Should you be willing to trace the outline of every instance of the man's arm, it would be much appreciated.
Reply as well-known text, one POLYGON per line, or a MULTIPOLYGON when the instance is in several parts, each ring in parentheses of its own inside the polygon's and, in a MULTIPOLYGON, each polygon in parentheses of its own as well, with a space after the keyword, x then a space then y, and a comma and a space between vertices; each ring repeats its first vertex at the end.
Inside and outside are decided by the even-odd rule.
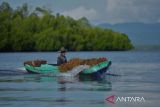
POLYGON ((61 60, 59 56, 57 59, 57 65, 60 65, 61 64, 61 60))

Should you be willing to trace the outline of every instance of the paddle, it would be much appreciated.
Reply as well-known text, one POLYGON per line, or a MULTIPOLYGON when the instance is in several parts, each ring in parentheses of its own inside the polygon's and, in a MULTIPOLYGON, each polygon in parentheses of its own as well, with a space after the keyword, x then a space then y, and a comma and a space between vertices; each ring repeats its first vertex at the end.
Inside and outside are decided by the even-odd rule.
POLYGON ((106 75, 117 76, 121 76, 121 75, 109 73, 106 73, 106 75))

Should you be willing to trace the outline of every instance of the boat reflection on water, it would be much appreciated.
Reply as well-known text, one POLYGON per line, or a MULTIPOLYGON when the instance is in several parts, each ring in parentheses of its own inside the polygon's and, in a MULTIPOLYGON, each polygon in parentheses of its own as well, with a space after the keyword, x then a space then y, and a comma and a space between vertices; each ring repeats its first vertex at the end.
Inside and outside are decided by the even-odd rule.
POLYGON ((37 75, 38 74, 34 75, 30 75, 26 76, 25 80, 26 79, 34 81, 43 82, 51 82, 55 84, 55 82, 58 86, 58 91, 75 91, 79 90, 80 92, 80 90, 87 91, 95 91, 93 90, 100 91, 111 91, 112 89, 112 84, 110 80, 110 77, 107 75, 106 74, 98 76, 96 75, 81 75, 74 77, 61 76, 57 77, 51 76, 37 75))

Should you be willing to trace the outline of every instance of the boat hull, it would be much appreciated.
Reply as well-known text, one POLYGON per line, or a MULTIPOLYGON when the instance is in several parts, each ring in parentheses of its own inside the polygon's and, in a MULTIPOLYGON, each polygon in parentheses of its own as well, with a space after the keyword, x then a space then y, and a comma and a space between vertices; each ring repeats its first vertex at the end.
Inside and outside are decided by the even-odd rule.
POLYGON ((84 79, 84 81, 89 80, 100 80, 105 78, 105 75, 111 65, 111 61, 109 61, 107 65, 108 66, 104 66, 106 67, 100 69, 95 72, 91 73, 87 73, 89 74, 81 72, 79 75, 79 79, 83 81, 84 79))
MULTIPOLYGON (((24 65, 25 69, 29 72, 27 73, 38 74, 52 74, 50 73, 54 74, 61 73, 58 67, 59 66, 47 64, 43 64, 39 67, 35 67, 27 64, 24 65)), ((111 64, 111 61, 107 61, 100 63, 81 72, 78 74, 82 76, 82 75, 84 76, 85 74, 85 76, 89 75, 94 77, 102 75, 107 71, 111 64)))

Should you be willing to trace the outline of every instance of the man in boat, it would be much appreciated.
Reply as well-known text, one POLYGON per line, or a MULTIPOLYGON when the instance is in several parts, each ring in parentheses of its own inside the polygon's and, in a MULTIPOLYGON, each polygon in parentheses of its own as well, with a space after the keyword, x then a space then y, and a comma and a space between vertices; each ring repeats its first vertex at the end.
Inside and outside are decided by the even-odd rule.
POLYGON ((63 64, 67 62, 67 59, 65 55, 66 51, 67 50, 63 47, 61 47, 61 49, 59 51, 60 54, 57 59, 57 65, 59 65, 63 64))

